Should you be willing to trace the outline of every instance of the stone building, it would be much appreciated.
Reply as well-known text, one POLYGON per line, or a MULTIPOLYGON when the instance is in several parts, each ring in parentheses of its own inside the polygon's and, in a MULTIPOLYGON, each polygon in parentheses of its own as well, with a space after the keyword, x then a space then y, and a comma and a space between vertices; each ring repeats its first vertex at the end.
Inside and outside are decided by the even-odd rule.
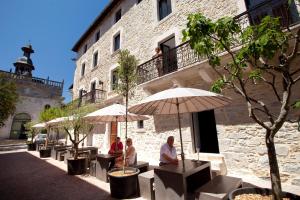
MULTIPOLYGON (((83 103, 93 102, 103 106, 118 102, 124 103, 122 97, 116 94, 114 86, 119 81, 116 72, 118 53, 120 49, 127 49, 140 60, 138 68, 139 82, 134 96, 129 103, 133 105, 149 95, 177 85, 178 86, 198 88, 208 90, 216 76, 209 66, 206 60, 196 55, 187 43, 182 42, 182 31, 186 26, 188 14, 199 12, 214 20, 224 16, 236 16, 239 21, 245 25, 257 23, 265 15, 281 16, 281 23, 286 23, 286 18, 282 13, 285 0, 279 0, 267 1, 221 0, 112 0, 104 9, 76 43, 72 50, 77 53, 76 69, 74 74, 73 93, 73 100, 80 98, 83 103), (163 69, 159 74, 156 68, 157 58, 153 58, 156 46, 161 48, 162 52, 163 69)), ((232 104, 224 108, 211 111, 181 115, 183 136, 184 151, 188 156, 193 157, 196 147, 200 146, 200 152, 221 153, 225 156, 228 169, 232 171, 240 171, 260 177, 268 177, 268 164, 263 130, 248 118, 246 105, 242 99, 230 90, 224 94, 234 99, 232 104)), ((155 116, 146 121, 132 122, 129 126, 129 137, 133 138, 133 141, 138 153, 138 159, 157 164, 159 157, 159 149, 169 135, 174 135, 177 141, 175 143, 179 148, 179 137, 176 120, 176 116, 155 116)), ((286 123, 276 138, 277 151, 284 183, 300 185, 300 151, 299 146, 300 136, 296 123, 286 123)), ((123 136, 124 130, 123 124, 108 123, 101 125, 86 141, 88 145, 95 145, 106 151, 110 143, 117 134, 123 136)), ((274 100, 273 95, 267 87, 251 91, 267 99, 271 104, 274 100)), ((292 24, 298 22, 299 14, 296 5, 292 4, 290 11, 292 24)), ((300 98, 300 93, 295 92, 293 98, 300 98)))
POLYGON ((17 60, 14 64, 15 72, 0 71, 6 78, 13 80, 16 84, 18 94, 19 98, 16 108, 15 114, 8 119, 5 123, 5 126, 0 129, 0 138, 21 139, 26 137, 24 124, 30 121, 37 121, 39 117, 39 113, 44 109, 54 106, 60 106, 62 99, 63 82, 59 82, 47 79, 39 78, 32 76, 32 72, 35 68, 31 59, 30 56, 34 51, 31 45, 28 45, 21 48, 24 53, 23 56, 17 59, 17 60))

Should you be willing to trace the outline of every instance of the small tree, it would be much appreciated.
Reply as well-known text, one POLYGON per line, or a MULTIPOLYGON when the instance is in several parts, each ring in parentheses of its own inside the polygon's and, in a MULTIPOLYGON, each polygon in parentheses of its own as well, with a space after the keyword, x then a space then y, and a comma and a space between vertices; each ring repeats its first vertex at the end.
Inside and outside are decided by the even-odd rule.
POLYGON ((79 144, 90 134, 93 129, 93 125, 86 123, 86 122, 82 117, 77 115, 78 116, 74 116, 73 119, 70 119, 65 122, 62 123, 65 131, 68 135, 73 145, 74 153, 74 160, 77 160, 78 158, 78 154, 79 144), (80 135, 82 136, 80 139, 80 135))
POLYGON ((26 131, 27 129, 26 133, 28 138, 30 137, 31 139, 30 143, 33 143, 33 139, 37 132, 37 129, 33 128, 32 126, 37 123, 31 121, 31 122, 26 123, 25 125, 26 131))
POLYGON ((300 68, 292 63, 299 53, 299 38, 300 28, 296 33, 292 33, 289 28, 286 32, 281 29, 280 23, 278 18, 265 17, 259 25, 249 26, 245 29, 242 29, 238 22, 232 18, 228 17, 224 17, 214 22, 199 13, 190 15, 188 18, 187 28, 183 31, 184 41, 188 40, 191 46, 198 54, 207 58, 209 63, 214 71, 219 75, 219 79, 213 84, 212 89, 215 92, 221 92, 224 87, 231 88, 238 94, 242 96, 247 104, 249 115, 254 121, 265 129, 265 142, 267 147, 270 169, 273 197, 277 200, 281 199, 282 188, 274 143, 274 137, 287 119, 288 114, 292 106, 291 95, 293 91, 293 87, 300 79, 300 68), (276 112, 270 109, 270 105, 249 93, 249 87, 255 88, 263 84, 269 86, 278 102, 280 106, 276 112), (219 53, 226 51, 232 60, 221 66, 221 57, 219 53), (238 51, 233 47, 241 41, 241 45, 238 51), (289 50, 289 42, 293 42, 292 50, 289 50))
POLYGON ((64 111, 64 115, 69 116, 69 119, 64 122, 61 123, 62 126, 66 133, 69 137, 71 142, 72 142, 74 150, 74 159, 77 160, 78 156, 78 152, 79 144, 84 141, 84 140, 92 131, 94 127, 92 124, 87 123, 85 119, 82 117, 89 113, 94 111, 97 109, 95 105, 91 104, 91 105, 82 106, 82 107, 75 109, 71 107, 67 107, 62 111, 64 111), (79 137, 82 136, 81 138, 79 137))
POLYGON ((39 117, 39 121, 42 122, 47 122, 53 119, 67 115, 66 114, 61 108, 57 107, 50 107, 52 108, 45 109, 40 113, 39 117))
POLYGON ((16 87, 16 84, 10 79, 6 77, 5 76, 5 75, 0 73, 0 128, 4 126, 5 125, 4 123, 10 115, 13 115, 15 111, 17 102, 18 100, 18 95, 16 87))
MULTIPOLYGON (((127 125, 128 119, 127 121, 128 109, 128 98, 134 95, 134 91, 133 89, 136 85, 136 81, 137 77, 136 73, 137 65, 138 61, 133 54, 132 56, 128 50, 122 50, 119 55, 118 61, 118 65, 117 69, 119 81, 117 87, 117 92, 122 95, 125 99, 126 112, 125 123, 125 142, 127 139, 127 125)), ((125 144, 124 165, 125 166, 126 153, 126 149, 127 147, 125 144)))

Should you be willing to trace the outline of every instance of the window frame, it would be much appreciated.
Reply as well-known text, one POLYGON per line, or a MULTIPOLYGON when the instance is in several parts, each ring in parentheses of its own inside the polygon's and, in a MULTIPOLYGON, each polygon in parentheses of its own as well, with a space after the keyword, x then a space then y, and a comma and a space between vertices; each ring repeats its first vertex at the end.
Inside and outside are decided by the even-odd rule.
POLYGON ((100 30, 98 30, 95 35, 95 42, 97 42, 100 38, 100 30))
POLYGON ((84 77, 85 73, 85 70, 86 66, 85 62, 81 64, 81 77, 84 77))
POLYGON ((113 52, 115 52, 121 49, 121 35, 119 31, 118 33, 114 35, 113 40, 113 52), (116 38, 120 38, 118 40, 118 49, 116 49, 116 38))
POLYGON ((113 69, 111 71, 111 91, 115 91, 117 86, 118 86, 119 79, 118 75, 117 68, 113 69))
POLYGON ((138 120, 137 123, 137 129, 144 129, 144 120, 138 120))
POLYGON ((121 8, 117 10, 114 16, 114 23, 117 23, 120 19, 121 21, 122 15, 122 9, 121 8))
POLYGON ((172 5, 172 1, 170 0, 157 0, 157 7, 158 17, 158 21, 160 21, 164 19, 168 16, 173 12, 172 5), (162 1, 166 1, 167 11, 166 15, 165 13, 162 13, 161 8, 161 3, 162 1))
POLYGON ((93 54, 93 68, 94 68, 98 65, 99 55, 98 51, 95 51, 93 54), (96 59, 95 60, 95 58, 96 58, 96 59))
POLYGON ((84 47, 83 52, 86 53, 87 51, 87 44, 85 44, 84 47))

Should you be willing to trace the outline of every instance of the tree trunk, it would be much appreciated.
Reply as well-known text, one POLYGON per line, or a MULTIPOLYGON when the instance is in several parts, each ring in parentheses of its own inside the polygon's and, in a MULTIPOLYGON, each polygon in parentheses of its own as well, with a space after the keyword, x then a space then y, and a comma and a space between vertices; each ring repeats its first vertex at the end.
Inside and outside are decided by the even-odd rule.
POLYGON ((78 158, 78 143, 74 143, 74 160, 77 160, 78 158))
POLYGON ((283 198, 281 198, 282 190, 280 176, 278 164, 275 147, 274 142, 274 138, 271 137, 271 131, 267 131, 266 138, 266 143, 268 154, 269 163, 270 169, 270 173, 272 188, 273 200, 279 200, 283 198))

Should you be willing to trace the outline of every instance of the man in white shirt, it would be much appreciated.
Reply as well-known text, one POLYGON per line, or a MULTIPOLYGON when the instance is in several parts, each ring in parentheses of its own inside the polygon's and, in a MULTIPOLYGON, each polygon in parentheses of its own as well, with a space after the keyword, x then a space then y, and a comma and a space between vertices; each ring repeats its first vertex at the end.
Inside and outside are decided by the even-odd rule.
POLYGON ((169 136, 166 143, 165 144, 161 146, 160 153, 160 162, 159 164, 160 166, 168 164, 173 164, 177 165, 178 163, 177 155, 175 147, 173 146, 174 142, 174 138, 173 136, 169 136))

